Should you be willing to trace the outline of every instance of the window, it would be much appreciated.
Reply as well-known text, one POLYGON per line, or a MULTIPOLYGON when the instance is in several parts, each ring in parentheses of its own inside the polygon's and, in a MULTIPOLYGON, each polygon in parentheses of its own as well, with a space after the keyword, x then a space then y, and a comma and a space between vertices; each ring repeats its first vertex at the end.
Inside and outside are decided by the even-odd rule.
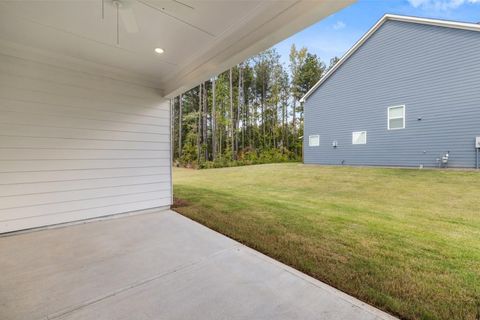
POLYGON ((403 129, 405 128, 405 107, 406 106, 402 105, 401 106, 397 106, 391 107, 388 108, 388 130, 403 129))
POLYGON ((309 145, 310 147, 319 146, 320 144, 320 136, 318 135, 310 135, 309 138, 309 145))
POLYGON ((365 131, 361 131, 359 132, 352 132, 352 144, 366 144, 367 142, 367 132, 365 131))

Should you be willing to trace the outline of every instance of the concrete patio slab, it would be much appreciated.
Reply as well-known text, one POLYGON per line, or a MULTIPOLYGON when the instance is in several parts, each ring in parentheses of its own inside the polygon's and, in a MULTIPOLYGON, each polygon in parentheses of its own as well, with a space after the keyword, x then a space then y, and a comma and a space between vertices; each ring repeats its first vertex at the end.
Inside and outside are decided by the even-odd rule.
POLYGON ((396 319, 391 316, 306 275, 261 254, 180 215, 171 211, 162 211, 152 213, 94 222, 9 236, 0 238, 0 319, 69 319, 119 319, 327 319, 396 319))

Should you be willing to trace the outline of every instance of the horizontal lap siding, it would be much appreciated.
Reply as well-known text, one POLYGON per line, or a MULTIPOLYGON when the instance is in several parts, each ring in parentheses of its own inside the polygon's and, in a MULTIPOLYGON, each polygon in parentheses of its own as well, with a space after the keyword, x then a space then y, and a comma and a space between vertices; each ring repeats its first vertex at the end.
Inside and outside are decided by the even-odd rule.
POLYGON ((156 90, 130 83, 31 61, 0 53, 0 233, 41 226, 85 219, 126 212, 166 206, 171 202, 170 149, 170 113, 168 101, 164 100, 156 90))
POLYGON ((469 31, 388 20, 326 81, 310 96, 305 105, 305 140, 311 134, 320 134, 322 144, 318 147, 305 147, 305 163, 336 164, 342 163, 356 165, 436 166, 438 157, 450 150, 450 167, 473 167, 475 163, 474 138, 480 134, 480 32, 469 31), (405 104, 406 108, 406 129, 387 131, 387 107, 405 104), (351 145, 352 131, 367 131, 367 145, 351 145), (332 140, 337 140, 339 145, 335 150, 332 146, 332 140))

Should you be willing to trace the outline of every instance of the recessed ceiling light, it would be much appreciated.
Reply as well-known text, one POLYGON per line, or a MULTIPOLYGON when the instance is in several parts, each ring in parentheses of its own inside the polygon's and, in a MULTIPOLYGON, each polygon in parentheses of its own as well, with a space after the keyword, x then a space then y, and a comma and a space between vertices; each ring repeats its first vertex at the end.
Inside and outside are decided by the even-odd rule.
POLYGON ((164 51, 162 48, 155 48, 155 50, 154 50, 157 54, 161 54, 165 52, 164 51))

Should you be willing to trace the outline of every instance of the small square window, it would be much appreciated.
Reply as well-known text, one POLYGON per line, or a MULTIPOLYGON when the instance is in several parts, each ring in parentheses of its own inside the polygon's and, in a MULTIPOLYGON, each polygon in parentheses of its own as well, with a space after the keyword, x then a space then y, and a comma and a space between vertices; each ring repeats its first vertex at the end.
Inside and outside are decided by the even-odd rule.
POLYGON ((310 135, 309 138, 309 146, 312 147, 319 146, 320 144, 320 136, 318 135, 310 135))
POLYGON ((406 106, 402 105, 401 106, 397 106, 391 107, 388 108, 388 130, 404 129, 405 127, 405 107, 406 106))
POLYGON ((367 142, 367 132, 365 131, 361 131, 359 132, 352 132, 352 144, 366 144, 367 142))

